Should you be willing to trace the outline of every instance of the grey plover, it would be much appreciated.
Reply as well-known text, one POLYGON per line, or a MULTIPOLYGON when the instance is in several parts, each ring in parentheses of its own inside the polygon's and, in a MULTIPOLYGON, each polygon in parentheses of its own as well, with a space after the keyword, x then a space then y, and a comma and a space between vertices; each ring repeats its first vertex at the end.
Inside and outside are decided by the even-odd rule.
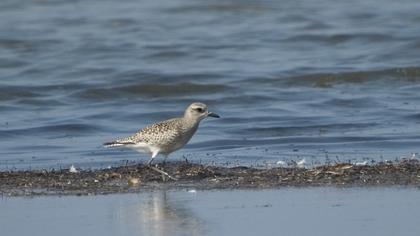
POLYGON ((191 104, 186 110, 183 117, 170 119, 157 123, 153 124, 126 138, 116 140, 112 142, 104 143, 104 147, 125 147, 133 149, 141 153, 147 153, 151 154, 151 157, 147 164, 150 165, 158 154, 164 155, 165 161, 169 154, 185 146, 194 134, 199 126, 200 121, 207 117, 211 117, 220 118, 220 116, 214 113, 208 111, 206 104, 196 102, 191 104))

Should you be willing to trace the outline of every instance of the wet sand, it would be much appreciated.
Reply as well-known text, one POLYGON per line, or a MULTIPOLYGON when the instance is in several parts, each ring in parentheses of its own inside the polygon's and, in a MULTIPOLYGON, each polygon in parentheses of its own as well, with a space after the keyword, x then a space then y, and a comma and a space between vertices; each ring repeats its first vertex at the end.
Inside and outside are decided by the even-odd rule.
POLYGON ((263 189, 268 188, 291 187, 333 186, 342 187, 387 186, 403 186, 420 187, 420 162, 416 160, 404 160, 397 162, 390 162, 359 166, 350 164, 325 165, 311 168, 285 167, 260 168, 242 167, 226 167, 186 163, 187 162, 171 162, 162 167, 165 171, 179 179, 176 181, 164 179, 162 175, 144 165, 127 166, 97 170, 83 170, 72 174, 68 169, 45 171, 8 171, 0 172, 0 193, 4 196, 66 195, 90 195, 120 193, 132 193, 146 191, 168 189, 176 190, 188 188, 193 188, 197 190, 226 189, 263 189))
POLYGON ((137 193, 79 197, 73 196, 55 197, 57 196, 0 198, 0 226, 2 235, 41 235, 45 236, 56 235, 68 236, 79 235, 151 235, 243 235, 304 235, 321 236, 339 235, 346 236, 380 235, 384 236, 399 235, 418 235, 420 228, 418 221, 420 217, 420 191, 412 188, 285 188, 274 190, 217 190, 193 191, 189 189, 175 191, 171 190, 163 190, 137 193))

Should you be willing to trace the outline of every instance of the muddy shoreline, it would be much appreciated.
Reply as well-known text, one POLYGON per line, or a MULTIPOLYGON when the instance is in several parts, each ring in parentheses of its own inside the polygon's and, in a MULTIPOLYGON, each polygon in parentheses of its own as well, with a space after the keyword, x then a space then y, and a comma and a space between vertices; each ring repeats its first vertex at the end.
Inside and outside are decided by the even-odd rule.
POLYGON ((179 181, 168 180, 164 181, 163 176, 157 172, 143 165, 125 166, 99 170, 84 170, 73 173, 66 169, 55 171, 6 171, 0 172, 0 194, 4 196, 68 195, 87 195, 121 193, 148 191, 163 189, 193 189, 198 190, 221 189, 251 189, 289 187, 309 187, 320 186, 351 187, 386 186, 406 186, 420 188, 420 162, 416 160, 404 160, 397 162, 391 162, 360 166, 345 164, 325 165, 307 169, 294 167, 257 168, 245 167, 230 167, 212 166, 180 162, 169 162, 162 168, 179 181))

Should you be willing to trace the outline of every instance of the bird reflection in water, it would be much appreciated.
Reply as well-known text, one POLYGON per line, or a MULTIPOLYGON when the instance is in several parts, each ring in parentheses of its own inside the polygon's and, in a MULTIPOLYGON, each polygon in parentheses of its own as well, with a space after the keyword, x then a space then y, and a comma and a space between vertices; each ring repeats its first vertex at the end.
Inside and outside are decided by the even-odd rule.
POLYGON ((167 191, 158 191, 142 195, 138 202, 122 206, 120 205, 118 217, 121 221, 118 223, 119 227, 119 234, 160 236, 167 235, 203 235, 203 229, 204 223, 188 209, 184 206, 183 202, 189 199, 184 199, 170 200, 167 191))

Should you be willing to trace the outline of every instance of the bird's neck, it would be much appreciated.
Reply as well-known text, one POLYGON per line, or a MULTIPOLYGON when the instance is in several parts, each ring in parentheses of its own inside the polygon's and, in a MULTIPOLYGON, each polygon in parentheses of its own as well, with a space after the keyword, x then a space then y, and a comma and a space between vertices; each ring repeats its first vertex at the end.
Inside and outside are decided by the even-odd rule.
POLYGON ((183 122, 184 126, 184 129, 189 129, 196 128, 194 129, 198 128, 199 124, 201 120, 202 119, 193 118, 188 116, 184 116, 183 118, 185 122, 183 122))

